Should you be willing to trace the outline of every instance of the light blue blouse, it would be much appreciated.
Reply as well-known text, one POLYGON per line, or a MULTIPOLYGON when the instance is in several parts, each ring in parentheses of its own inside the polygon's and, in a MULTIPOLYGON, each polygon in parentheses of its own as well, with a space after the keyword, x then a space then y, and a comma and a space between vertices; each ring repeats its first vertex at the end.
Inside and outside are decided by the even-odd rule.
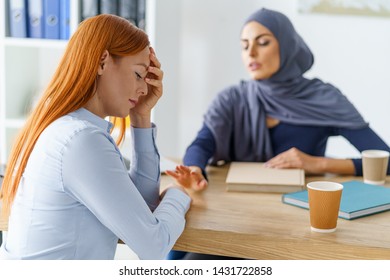
POLYGON ((190 205, 190 198, 179 189, 169 188, 161 202, 159 195, 160 179, 159 156, 155 143, 156 128, 144 129, 131 128, 133 141, 130 171, 126 170, 121 154, 109 132, 112 124, 84 109, 80 109, 60 118, 47 127, 39 138, 30 157, 18 189, 11 213, 7 237, 0 250, 0 258, 13 259, 113 259, 119 237, 142 259, 164 259, 184 229, 186 213, 190 205))

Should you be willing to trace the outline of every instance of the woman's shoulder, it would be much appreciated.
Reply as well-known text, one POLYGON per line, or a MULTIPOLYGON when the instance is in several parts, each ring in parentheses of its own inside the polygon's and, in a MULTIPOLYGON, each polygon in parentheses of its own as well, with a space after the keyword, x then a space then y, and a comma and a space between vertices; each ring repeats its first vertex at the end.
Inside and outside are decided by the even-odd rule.
POLYGON ((63 136, 71 134, 73 134, 77 131, 83 130, 88 128, 89 127, 88 123, 82 120, 76 118, 70 115, 66 115, 59 118, 53 122, 47 127, 45 131, 49 132, 54 132, 56 131, 58 135, 62 135, 63 136))
POLYGON ((56 143, 61 146, 66 146, 76 137, 84 135, 94 135, 99 134, 102 136, 107 138, 104 131, 96 126, 85 120, 77 118, 73 116, 68 114, 59 118, 50 124, 43 132, 40 137, 40 140, 45 143, 49 142, 56 143))
POLYGON ((245 93, 246 92, 249 84, 249 82, 243 80, 236 84, 230 85, 226 87, 219 92, 216 97, 218 99, 230 99, 228 100, 234 99, 238 99, 242 98, 244 92, 245 93))

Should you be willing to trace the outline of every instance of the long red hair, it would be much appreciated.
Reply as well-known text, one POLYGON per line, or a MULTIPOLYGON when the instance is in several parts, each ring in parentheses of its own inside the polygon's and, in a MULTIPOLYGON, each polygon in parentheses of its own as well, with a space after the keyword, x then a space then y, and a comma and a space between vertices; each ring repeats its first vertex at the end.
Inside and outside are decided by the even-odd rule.
MULTIPOLYGON (((2 215, 6 217, 9 215, 21 178, 31 153, 40 135, 47 126, 57 119, 84 106, 96 92, 95 83, 99 64, 102 54, 106 49, 111 55, 120 57, 137 54, 150 44, 147 35, 142 31, 123 18, 113 15, 103 14, 85 20, 80 25, 69 41, 66 50, 52 79, 40 100, 29 116, 25 125, 18 136, 11 151, 0 195, 2 202, 2 215)), ((110 118, 120 130, 117 144, 121 143, 124 138, 126 126, 125 118, 118 118, 114 116, 110 118)))

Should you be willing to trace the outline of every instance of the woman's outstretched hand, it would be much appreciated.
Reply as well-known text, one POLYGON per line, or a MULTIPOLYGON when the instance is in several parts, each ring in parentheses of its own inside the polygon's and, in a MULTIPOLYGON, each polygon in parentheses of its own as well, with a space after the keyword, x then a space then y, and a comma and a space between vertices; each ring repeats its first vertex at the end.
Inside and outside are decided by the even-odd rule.
POLYGON ((188 166, 178 165, 174 171, 168 170, 167 169, 166 174, 174 178, 177 183, 185 188, 194 189, 192 190, 199 191, 204 190, 208 185, 207 181, 204 177, 200 168, 196 166, 188 166))

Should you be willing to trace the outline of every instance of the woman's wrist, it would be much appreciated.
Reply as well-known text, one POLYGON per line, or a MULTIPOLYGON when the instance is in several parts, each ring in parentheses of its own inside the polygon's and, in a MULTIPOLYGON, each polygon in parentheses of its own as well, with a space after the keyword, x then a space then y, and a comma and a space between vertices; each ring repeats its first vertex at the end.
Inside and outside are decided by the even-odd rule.
POLYGON ((145 116, 135 115, 130 115, 130 118, 131 126, 137 128, 150 128, 151 126, 151 119, 150 114, 145 116))
POLYGON ((190 170, 194 172, 196 172, 202 174, 202 169, 200 167, 196 166, 189 166, 190 170))
POLYGON ((321 173, 331 173, 347 175, 354 175, 355 173, 355 167, 352 160, 350 159, 339 159, 329 158, 323 157, 319 162, 319 166, 318 164, 321 173))
POLYGON ((198 166, 189 166, 190 170, 197 173, 201 174, 206 181, 208 181, 208 179, 207 174, 205 170, 198 166))

